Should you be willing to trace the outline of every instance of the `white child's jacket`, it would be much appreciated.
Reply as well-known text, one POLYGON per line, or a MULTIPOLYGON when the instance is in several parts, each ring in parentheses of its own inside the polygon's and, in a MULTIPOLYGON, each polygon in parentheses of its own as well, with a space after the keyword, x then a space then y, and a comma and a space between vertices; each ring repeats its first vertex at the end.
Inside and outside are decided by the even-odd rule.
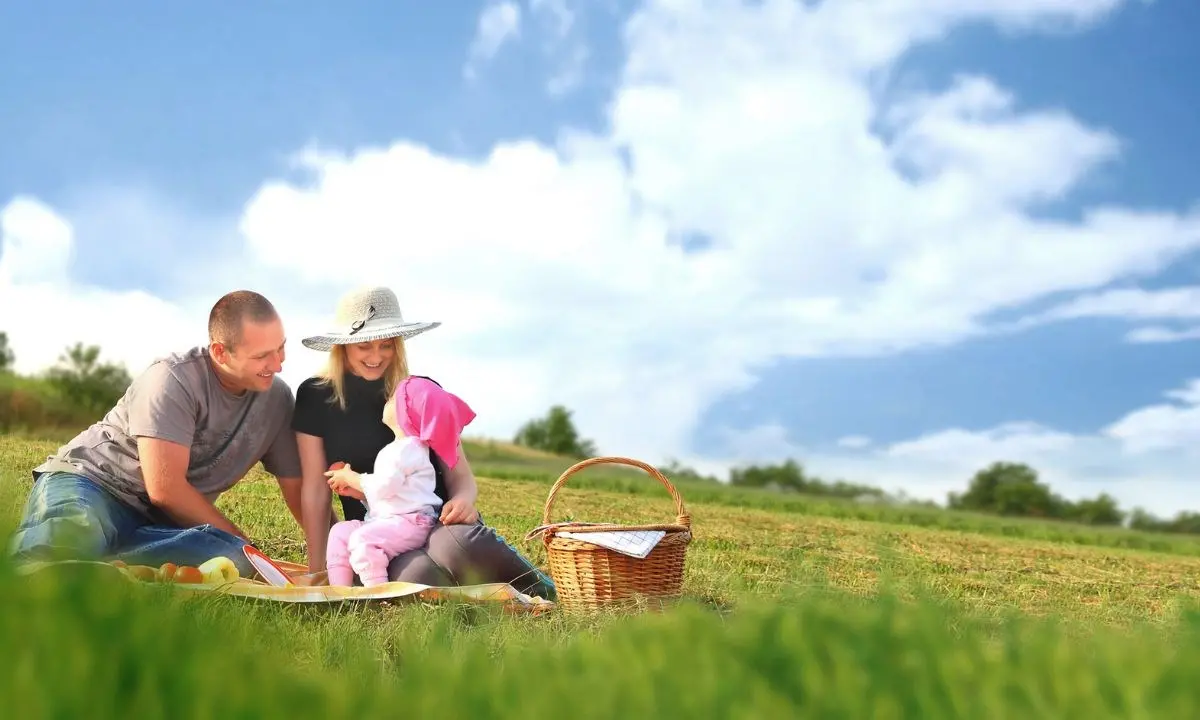
POLYGON ((428 447, 418 439, 406 436, 398 438, 381 449, 376 458, 373 472, 359 474, 368 510, 365 520, 369 520, 418 512, 423 512, 436 515, 443 502, 434 492, 436 480, 435 470, 430 460, 428 447))

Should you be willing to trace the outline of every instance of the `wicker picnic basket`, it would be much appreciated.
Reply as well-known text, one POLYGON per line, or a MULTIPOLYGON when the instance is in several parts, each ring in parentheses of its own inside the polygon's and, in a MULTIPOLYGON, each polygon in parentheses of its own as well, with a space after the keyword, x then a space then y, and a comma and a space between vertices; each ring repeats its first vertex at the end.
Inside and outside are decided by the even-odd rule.
POLYGON ((565 470, 550 490, 544 509, 542 524, 529 532, 527 539, 540 535, 546 548, 550 575, 557 587, 558 603, 565 611, 586 611, 634 604, 646 600, 672 600, 680 597, 686 553, 691 540, 691 522, 678 491, 662 473, 644 462, 624 457, 595 457, 580 462, 565 470), (673 524, 629 525, 576 522, 551 523, 551 513, 557 493, 572 475, 586 468, 605 463, 630 465, 644 470, 664 486, 675 502, 677 516, 673 524), (638 558, 581 540, 560 535, 563 530, 581 534, 593 532, 633 531, 664 531, 665 535, 645 558, 638 558))

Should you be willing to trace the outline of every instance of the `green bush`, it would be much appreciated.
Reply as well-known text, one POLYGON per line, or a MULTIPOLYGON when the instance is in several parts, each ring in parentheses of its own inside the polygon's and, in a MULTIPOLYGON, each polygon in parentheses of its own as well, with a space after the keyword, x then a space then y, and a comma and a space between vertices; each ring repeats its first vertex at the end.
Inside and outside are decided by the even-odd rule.
POLYGON ((25 377, 8 372, 0 372, 0 432, 10 434, 22 431, 32 433, 46 428, 83 427, 97 419, 94 412, 73 403, 66 398, 45 379, 25 377))
POLYGON ((0 371, 0 431, 11 433, 22 431, 30 433, 67 427, 82 428, 103 417, 124 394, 133 380, 124 366, 100 361, 100 348, 77 343, 64 351, 57 364, 38 376, 22 376, 9 371, 13 357, 6 344, 6 337, 0 332, 0 360, 4 361, 0 371))
POLYGON ((513 440, 514 444, 524 446, 567 457, 582 459, 595 455, 598 451, 591 440, 581 438, 572 418, 573 412, 560 405, 551 406, 545 417, 528 421, 518 430, 513 440))
POLYGON ((132 383, 132 379, 125 367, 118 364, 99 362, 100 348, 96 346, 86 347, 77 342, 61 355, 57 364, 46 371, 45 380, 58 396, 84 412, 89 412, 98 418, 112 408, 132 383))

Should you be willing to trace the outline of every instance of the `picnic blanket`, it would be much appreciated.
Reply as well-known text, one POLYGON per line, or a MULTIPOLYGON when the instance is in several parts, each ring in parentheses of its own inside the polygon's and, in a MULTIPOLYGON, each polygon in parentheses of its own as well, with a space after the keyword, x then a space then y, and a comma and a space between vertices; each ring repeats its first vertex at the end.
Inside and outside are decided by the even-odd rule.
POLYGON ((511 610, 540 613, 553 608, 554 602, 521 593, 507 583, 497 583, 462 586, 432 586, 407 582, 391 582, 371 587, 347 587, 307 584, 307 567, 290 562, 274 560, 274 565, 284 572, 293 584, 275 585, 256 578, 239 577, 231 582, 217 583, 171 583, 140 579, 126 569, 104 561, 65 560, 61 561, 28 563, 18 568, 21 574, 29 574, 64 565, 81 565, 106 567, 136 583, 168 584, 182 592, 213 594, 287 603, 323 603, 407 599, 438 602, 498 603, 511 610))

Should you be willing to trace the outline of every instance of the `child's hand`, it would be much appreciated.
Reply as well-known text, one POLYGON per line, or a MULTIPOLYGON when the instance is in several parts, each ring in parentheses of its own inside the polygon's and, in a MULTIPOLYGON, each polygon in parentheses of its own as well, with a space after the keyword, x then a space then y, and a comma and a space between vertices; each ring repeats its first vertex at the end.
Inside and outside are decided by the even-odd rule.
POLYGON ((349 465, 345 465, 334 470, 327 471, 325 475, 329 480, 329 485, 338 495, 348 494, 344 491, 348 488, 362 492, 361 481, 359 473, 353 471, 349 465))

